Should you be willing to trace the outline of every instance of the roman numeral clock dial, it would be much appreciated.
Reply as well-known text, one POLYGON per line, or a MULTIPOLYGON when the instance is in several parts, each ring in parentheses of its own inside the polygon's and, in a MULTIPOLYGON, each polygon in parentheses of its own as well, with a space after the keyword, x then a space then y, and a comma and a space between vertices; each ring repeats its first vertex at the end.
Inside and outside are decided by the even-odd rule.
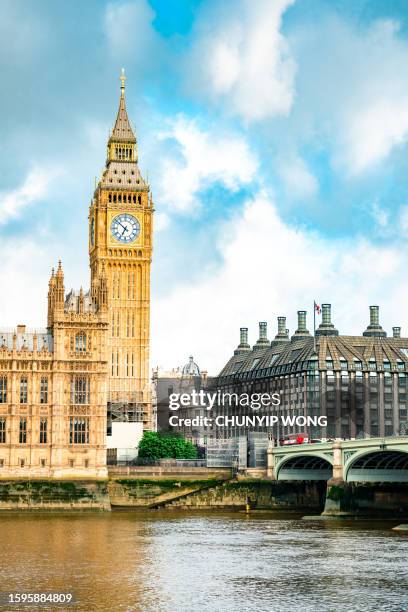
POLYGON ((114 217, 111 223, 111 233, 114 239, 122 243, 128 244, 134 242, 138 237, 140 233, 140 224, 138 220, 133 216, 129 214, 121 214, 115 217, 114 217))

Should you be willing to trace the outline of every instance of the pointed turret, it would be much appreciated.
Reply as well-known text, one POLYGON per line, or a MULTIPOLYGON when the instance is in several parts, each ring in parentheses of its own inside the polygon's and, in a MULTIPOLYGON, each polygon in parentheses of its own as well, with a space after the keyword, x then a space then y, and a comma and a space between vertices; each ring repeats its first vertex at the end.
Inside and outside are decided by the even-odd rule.
POLYGON ((122 73, 120 78, 121 82, 121 91, 119 103, 119 107, 114 127, 111 133, 108 143, 108 162, 113 161, 120 161, 137 162, 137 155, 136 138, 129 121, 126 107, 125 92, 125 83, 126 77, 122 68, 122 73))
POLYGON ((56 293, 55 284, 56 286, 55 271, 53 267, 52 269, 51 276, 49 281, 48 300, 48 313, 47 317, 48 327, 51 327, 52 323, 53 315, 55 304, 55 291, 56 293))
POLYGON ((64 275, 61 260, 59 260, 58 267, 55 277, 55 308, 59 310, 63 310, 64 308, 65 293, 64 280, 64 275))
POLYGON ((123 67, 120 78, 121 82, 121 92, 118 112, 116 120, 110 139, 114 141, 136 143, 136 138, 132 129, 127 113, 125 95, 125 81, 126 79, 123 67))
POLYGON ((78 310, 79 314, 83 314, 84 312, 84 294, 82 286, 80 288, 78 304, 78 310))

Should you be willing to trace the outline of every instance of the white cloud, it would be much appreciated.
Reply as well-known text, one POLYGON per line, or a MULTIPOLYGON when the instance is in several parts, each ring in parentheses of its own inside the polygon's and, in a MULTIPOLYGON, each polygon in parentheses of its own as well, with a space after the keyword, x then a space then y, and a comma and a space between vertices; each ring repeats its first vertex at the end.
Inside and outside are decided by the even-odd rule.
POLYGON ((317 179, 311 172, 302 158, 297 155, 290 155, 286 158, 282 158, 278 160, 276 168, 285 185, 286 190, 289 196, 302 199, 312 197, 318 192, 319 186, 317 179))
POLYGON ((229 110, 249 121, 259 120, 276 115, 287 115, 291 108, 294 95, 294 86, 295 64, 291 56, 287 40, 281 32, 282 15, 294 0, 259 0, 255 2, 248 0, 240 0, 234 3, 234 8, 220 15, 219 5, 213 16, 198 25, 199 35, 188 64, 189 78, 195 88, 199 88, 214 99, 220 99, 229 110))
POLYGON ((163 231, 163 230, 167 229, 170 223, 170 219, 168 215, 165 213, 160 211, 155 213, 154 218, 154 230, 157 232, 163 231))
POLYGON ((132 61, 136 60, 139 65, 150 65, 152 59, 151 46, 158 43, 159 39, 152 25, 155 15, 154 11, 146 0, 132 0, 128 2, 117 2, 108 4, 105 13, 105 30, 110 50, 113 56, 119 59, 132 61))
POLYGON ((2 239, 0 250, 0 259, 2 263, 0 267, 0 285, 3 289, 3 298, 0 304, 0 328, 14 328, 17 324, 22 323, 34 328, 46 328, 48 278, 50 270, 50 254, 48 249, 41 246, 30 240, 22 240, 2 239))
POLYGON ((349 150, 350 157, 349 164, 353 173, 358 173, 387 157, 393 148, 405 142, 408 134, 408 85, 403 99, 396 99, 374 100, 365 107, 356 110, 356 114, 351 115, 346 134, 345 143, 349 150))
POLYGON ((352 24, 337 17, 332 16, 307 27, 301 25, 291 34, 292 46, 298 65, 296 104, 293 111, 294 119, 288 129, 297 136, 305 137, 320 145, 331 147, 335 167, 344 174, 356 176, 374 167, 385 159, 396 149, 405 143, 408 135, 408 80, 406 76, 406 67, 408 60, 408 44, 398 31, 398 23, 388 20, 377 20, 365 26, 352 24))
POLYGON ((387 229, 389 222, 389 214, 384 208, 380 206, 378 202, 374 202, 371 207, 371 212, 372 216, 378 227, 382 230, 387 229))
POLYGON ((266 320, 270 322, 269 337, 276 335, 276 316, 287 315, 292 333, 296 325, 296 309, 306 309, 309 313, 308 325, 310 330, 313 300, 333 303, 333 321, 342 333, 360 334, 368 324, 369 305, 378 303, 381 307, 381 321, 389 330, 392 325, 405 325, 408 329, 408 314, 404 307, 408 299, 408 287, 401 282, 408 267, 408 248, 402 243, 391 246, 377 246, 363 239, 349 240, 328 240, 312 232, 287 226, 279 217, 274 202, 265 194, 261 194, 247 204, 243 213, 228 221, 219 231, 217 248, 222 262, 217 270, 195 284, 184 285, 177 277, 172 293, 153 302, 152 323, 152 366, 159 364, 169 368, 185 362, 189 354, 193 354, 200 365, 215 374, 229 357, 238 343, 239 326, 250 327, 251 343, 255 342, 257 333, 257 321, 266 320))
POLYGON ((199 191, 204 189, 214 183, 219 182, 231 191, 235 191, 240 187, 249 183, 255 178, 258 162, 243 138, 233 134, 219 134, 215 131, 210 132, 202 130, 195 121, 180 117, 171 124, 171 129, 158 135, 160 139, 172 141, 176 146, 178 155, 164 155, 160 172, 158 176, 160 182, 158 200, 161 204, 180 211, 186 211, 197 206, 196 198, 199 191))
POLYGON ((41 199, 46 195, 48 187, 51 181, 57 174, 56 170, 33 168, 29 173, 21 186, 14 190, 0 193, 0 224, 5 224, 9 219, 18 217, 21 214, 22 210, 34 202, 41 199))
POLYGON ((408 59, 408 45, 398 36, 399 24, 391 20, 377 20, 366 34, 353 41, 351 52, 358 53, 354 78, 359 75, 359 82, 350 97, 355 102, 346 115, 344 142, 349 151, 349 165, 352 173, 358 173, 379 162, 390 154, 393 149, 406 141, 408 133, 408 82, 405 69, 408 59))
POLYGON ((401 233, 406 239, 408 236, 408 205, 403 205, 401 209, 399 217, 399 221, 398 225, 401 233))

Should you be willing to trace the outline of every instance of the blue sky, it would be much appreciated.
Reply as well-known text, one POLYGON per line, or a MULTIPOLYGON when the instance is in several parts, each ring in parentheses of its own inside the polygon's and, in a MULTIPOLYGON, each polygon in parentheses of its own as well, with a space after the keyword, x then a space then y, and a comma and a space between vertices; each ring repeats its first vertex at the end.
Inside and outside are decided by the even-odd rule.
POLYGON ((369 304, 379 303, 383 326, 402 325, 408 335, 407 283, 408 255, 408 10, 405 1, 230 0, 170 1, 153 0, 99 1, 3 0, 0 6, 1 121, 0 222, 0 279, 5 297, 0 302, 0 322, 7 327, 23 321, 32 326, 44 325, 49 268, 62 258, 68 287, 88 286, 87 211, 94 184, 104 164, 106 141, 117 111, 120 68, 126 67, 128 112, 138 137, 141 170, 149 175, 157 212, 152 287, 152 365, 171 367, 184 363, 192 352, 201 366, 215 373, 237 344, 239 326, 249 326, 251 342, 256 340, 258 320, 268 320, 270 338, 276 333, 276 316, 287 315, 290 329, 295 330, 297 308, 311 311, 312 300, 332 302, 334 319, 342 333, 361 333, 367 324, 369 304))

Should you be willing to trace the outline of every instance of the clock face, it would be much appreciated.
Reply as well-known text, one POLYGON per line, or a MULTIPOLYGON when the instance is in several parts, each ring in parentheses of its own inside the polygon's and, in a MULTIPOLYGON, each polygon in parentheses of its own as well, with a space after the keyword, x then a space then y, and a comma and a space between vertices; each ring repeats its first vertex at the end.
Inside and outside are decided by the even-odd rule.
POLYGON ((91 242, 91 246, 94 246, 95 232, 95 220, 96 219, 92 218, 91 223, 91 237, 90 235, 91 242))
POLYGON ((114 217, 111 223, 111 233, 114 238, 118 241, 127 244, 134 242, 140 234, 140 225, 138 220, 133 216, 129 214, 121 214, 115 217, 114 217))

